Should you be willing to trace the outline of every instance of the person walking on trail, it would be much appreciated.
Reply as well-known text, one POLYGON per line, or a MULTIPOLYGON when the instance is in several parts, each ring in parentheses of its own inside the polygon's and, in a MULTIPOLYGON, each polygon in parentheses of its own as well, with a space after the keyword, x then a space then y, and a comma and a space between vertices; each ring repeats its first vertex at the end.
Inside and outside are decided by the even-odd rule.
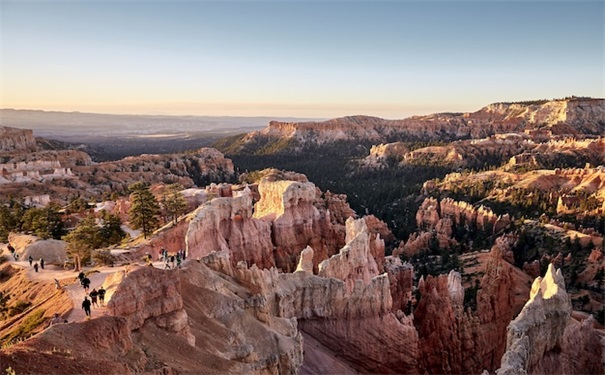
POLYGON ((181 268, 181 259, 180 252, 178 252, 176 256, 177 268, 181 268))
POLYGON ((61 287, 59 280, 55 278, 54 280, 55 286, 55 287, 57 290, 62 288, 61 287))
POLYGON ((89 296, 91 297, 91 301, 93 308, 95 305, 98 309, 99 305, 97 302, 98 295, 98 291, 94 288, 93 289, 89 294, 89 296))
POLYGON ((163 269, 170 269, 169 258, 167 257, 164 258, 165 268, 163 269))
POLYGON ((79 280, 82 286, 82 281, 85 277, 85 276, 84 272, 80 272, 77 277, 79 280))
POLYGON ((49 323, 49 327, 56 324, 62 323, 63 320, 60 318, 58 313, 55 313, 53 317, 49 323))
POLYGON ((172 255, 170 258, 171 264, 173 269, 175 266, 175 255, 172 255))
POLYGON ((44 260, 43 258, 42 258, 40 258, 40 268, 43 269, 44 269, 44 263, 45 265, 44 260))
POLYGON ((28 260, 31 268, 33 261, 33 257, 30 255, 28 258, 28 260))
POLYGON ((38 267, 39 267, 37 262, 35 263, 34 263, 33 267, 36 273, 37 271, 38 273, 38 267))
POLYGON ((88 320, 91 316, 91 302, 86 295, 82 303, 82 309, 84 310, 88 320))
POLYGON ((84 289, 84 291, 88 293, 88 292, 90 285, 91 282, 89 278, 85 277, 82 280, 82 285, 84 289))
POLYGON ((98 292, 98 295, 101 307, 102 306, 104 306, 104 299, 106 291, 103 287, 102 285, 97 292, 98 292))

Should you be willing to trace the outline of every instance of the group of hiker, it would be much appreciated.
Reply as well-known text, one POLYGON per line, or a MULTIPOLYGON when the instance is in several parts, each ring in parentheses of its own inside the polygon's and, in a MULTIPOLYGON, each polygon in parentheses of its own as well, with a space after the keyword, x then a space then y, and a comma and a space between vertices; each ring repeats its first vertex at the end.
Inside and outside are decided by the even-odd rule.
MULTIPOLYGON (((79 272, 77 277, 85 293, 82 303, 82 308, 86 314, 87 320, 91 318, 92 307, 104 307, 106 291, 101 285, 98 289, 94 288, 90 292, 91 281, 84 272, 79 272)), ((180 268, 182 263, 186 258, 186 250, 180 249, 174 253, 168 253, 167 249, 161 248, 159 256, 159 260, 165 262, 165 269, 180 268)), ((39 272, 40 269, 44 270, 45 265, 45 261, 42 257, 36 262, 30 254, 27 259, 30 266, 34 268, 35 272, 39 272)), ((50 323, 50 325, 61 323, 68 323, 56 313, 50 323)), ((14 247, 9 243, 6 247, 17 262, 19 256, 14 247)), ((147 253, 144 259, 149 265, 152 265, 152 258, 151 254, 147 253)), ((61 289, 61 283, 55 277, 54 281, 56 289, 61 289)))
MULTIPOLYGON (((39 272, 39 269, 44 269, 45 263, 44 259, 41 257, 38 262, 34 262, 34 258, 30 255, 29 255, 28 259, 30 267, 34 268, 35 272, 39 272)), ((17 261, 19 260, 19 255, 16 251, 15 247, 9 242, 7 245, 7 248, 14 260, 17 261)))
POLYGON ((170 255, 166 249, 162 248, 159 255, 159 260, 164 262, 165 266, 164 269, 168 269, 175 268, 181 268, 181 264, 186 258, 186 253, 184 249, 180 249, 175 253, 171 254, 170 255))
POLYGON ((39 268, 44 269, 45 262, 43 258, 41 257, 39 261, 40 262, 37 262, 33 263, 35 261, 31 255, 28 258, 28 260, 31 268, 33 266, 35 272, 38 272, 39 268))
POLYGON ((78 276, 80 282, 84 289, 87 294, 84 298, 82 304, 82 308, 89 319, 91 316, 91 308, 96 306, 98 308, 104 306, 104 301, 106 290, 101 285, 98 290, 94 287, 92 291, 88 292, 90 285, 90 279, 81 271, 78 276))

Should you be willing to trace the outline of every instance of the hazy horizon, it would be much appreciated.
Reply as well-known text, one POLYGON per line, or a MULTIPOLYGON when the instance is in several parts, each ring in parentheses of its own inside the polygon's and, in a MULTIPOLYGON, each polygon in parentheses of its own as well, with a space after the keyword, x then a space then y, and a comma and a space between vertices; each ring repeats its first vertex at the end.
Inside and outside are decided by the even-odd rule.
POLYGON ((493 102, 565 97, 571 95, 604 97, 604 32, 605 4, 601 1, 531 1, 527 2, 473 1, 304 2, 300 1, 242 2, 22 2, 4 1, 0 4, 2 16, 0 108, 7 108, 111 114, 331 118, 359 114, 395 119, 438 112, 471 112, 493 102))

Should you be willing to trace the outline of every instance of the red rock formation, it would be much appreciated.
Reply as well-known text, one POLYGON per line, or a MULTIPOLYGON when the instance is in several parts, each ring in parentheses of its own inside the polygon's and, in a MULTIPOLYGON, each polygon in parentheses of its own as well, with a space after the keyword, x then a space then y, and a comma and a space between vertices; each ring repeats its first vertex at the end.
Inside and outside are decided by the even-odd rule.
POLYGON ((530 263, 525 262, 523 266, 523 271, 534 278, 540 276, 541 271, 540 266, 540 261, 536 260, 530 263))
POLYGON ((166 250, 170 253, 175 253, 179 250, 186 249, 185 237, 189 227, 189 223, 185 220, 181 220, 176 225, 170 224, 156 231, 150 239, 142 245, 129 251, 139 259, 148 253, 151 254, 154 260, 158 259, 162 249, 166 250))
POLYGON ((411 301, 412 297, 414 274, 414 269, 410 263, 402 263, 400 258, 396 256, 388 256, 385 260, 385 270, 389 278, 392 300, 392 310, 395 311, 400 310, 405 312, 408 308, 408 302, 411 301))
POLYGON ((200 207, 189 216, 188 220, 189 224, 185 240, 188 257, 199 258, 216 251, 227 251, 233 254, 231 260, 236 264, 240 261, 244 261, 250 264, 255 264, 263 268, 269 268, 275 266, 274 247, 272 242, 271 227, 269 223, 252 217, 252 198, 249 190, 245 190, 233 198, 216 198, 200 207))
POLYGON ((486 272, 481 282, 481 288, 477 293, 477 311, 464 311, 462 304, 464 294, 459 275, 453 271, 447 276, 429 277, 418 284, 421 297, 414 313, 414 323, 417 327, 420 339, 419 365, 421 372, 438 373, 479 373, 485 369, 494 370, 499 364, 499 359, 504 350, 506 344, 503 337, 507 323, 513 316, 514 283, 511 266, 502 259, 502 249, 505 245, 500 240, 492 249, 491 258, 486 268, 486 272))
POLYGON ((436 240, 440 248, 445 249, 457 243, 453 237, 453 230, 455 226, 460 225, 468 226, 472 225, 489 233, 497 233, 508 226, 511 220, 508 215, 497 216, 489 208, 482 206, 476 208, 464 201, 455 201, 449 197, 440 201, 430 196, 423 201, 416 214, 416 220, 419 232, 411 235, 407 242, 399 244, 399 248, 394 251, 394 255, 404 254, 412 256, 428 249, 432 240, 436 240))
POLYGON ((187 320, 187 314, 184 309, 180 289, 180 281, 176 270, 160 270, 152 267, 132 266, 116 289, 107 305, 107 313, 112 316, 119 316, 125 318, 131 331, 141 328, 145 324, 152 323, 158 327, 177 334, 186 338, 190 345, 195 345, 195 338, 190 332, 187 320))
POLYGON ((588 258, 588 262, 592 263, 596 263, 600 262, 603 258, 603 255, 601 251, 597 249, 593 249, 591 252, 591 253, 588 258))
POLYGON ((285 272, 292 272, 296 267, 299 253, 307 246, 311 246, 314 251, 314 264, 316 265, 336 252, 343 243, 342 231, 333 226, 329 211, 319 211, 316 206, 316 187, 311 183, 288 181, 278 181, 274 182, 262 181, 259 185, 260 200, 256 203, 253 216, 271 224, 271 234, 275 249, 275 264, 285 272))
POLYGON ((569 297, 565 289, 565 282, 560 270, 556 271, 551 263, 544 278, 538 277, 533 283, 530 298, 517 318, 509 324, 507 338, 507 352, 503 355, 501 367, 495 372, 499 375, 516 374, 540 374, 544 373, 561 374, 605 373, 601 362, 602 348, 599 342, 599 336, 594 329, 592 319, 588 319, 581 323, 574 321, 571 317, 572 308, 569 297))
MULTIPOLYGON (((309 272, 310 265, 306 266, 307 271, 292 274, 278 273, 276 269, 260 269, 254 265, 248 268, 241 264, 233 268, 229 252, 214 253, 204 258, 204 262, 212 269, 228 275, 255 293, 254 304, 265 306, 264 310, 279 317, 295 317, 299 319, 299 328, 363 371, 389 373, 415 373, 417 357, 417 335, 410 318, 393 312, 389 275, 380 275, 370 249, 372 238, 363 219, 358 220, 348 219, 347 224, 347 244, 335 255, 321 263, 318 277, 309 272), (394 341, 401 345, 393 345, 394 341)), ((411 289, 411 271, 392 268, 392 278, 402 281, 397 289, 404 295, 411 289)), ((310 255, 306 249, 302 256, 307 259, 310 255)))
POLYGON ((263 130, 250 133, 243 139, 243 143, 255 142, 260 138, 276 139, 280 138, 291 139, 300 144, 310 143, 319 144, 341 140, 365 139, 385 143, 388 136, 405 135, 418 139, 431 139, 482 138, 499 133, 521 132, 525 130, 531 132, 536 124, 546 125, 551 135, 603 134, 604 130, 602 123, 605 119, 604 99, 586 99, 576 98, 536 103, 497 103, 489 105, 476 112, 460 114, 443 113, 424 116, 416 116, 401 120, 387 120, 366 116, 351 116, 320 122, 311 122, 289 123, 273 121, 263 130))
POLYGON ((212 181, 223 181, 232 177, 234 173, 232 162, 215 149, 202 148, 193 153, 180 154, 146 155, 125 158, 118 161, 93 163, 86 153, 74 150, 42 151, 31 154, 25 153, 14 155, 4 164, 0 165, 0 197, 11 194, 16 197, 34 196, 43 193, 49 195, 51 200, 65 202, 71 196, 95 197, 102 194, 121 193, 127 192, 128 186, 137 181, 144 181, 150 184, 159 183, 178 183, 186 188, 196 184, 203 186, 212 181), (47 182, 53 180, 52 184, 40 184, 31 182, 47 182))
POLYGON ((33 131, 28 129, 20 129, 2 126, 0 126, 0 153, 21 152, 32 152, 37 150, 37 146, 35 138, 33 136, 33 131))

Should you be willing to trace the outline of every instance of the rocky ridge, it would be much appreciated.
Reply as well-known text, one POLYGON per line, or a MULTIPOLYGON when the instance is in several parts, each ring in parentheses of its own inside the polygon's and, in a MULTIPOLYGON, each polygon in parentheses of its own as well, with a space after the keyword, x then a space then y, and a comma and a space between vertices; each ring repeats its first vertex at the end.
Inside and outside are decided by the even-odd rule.
POLYGON ((32 152, 37 150, 38 148, 36 140, 33 136, 33 131, 31 130, 13 128, 4 126, 0 126, 0 154, 6 154, 16 152, 32 152))
POLYGON ((204 186, 213 182, 228 181, 235 176, 232 162, 215 149, 203 148, 193 152, 182 154, 144 155, 126 158, 118 161, 110 162, 94 163, 85 152, 73 150, 41 151, 25 155, 21 154, 10 157, 5 163, 0 165, 0 190, 4 196, 12 195, 17 198, 34 197, 44 194, 49 195, 50 200, 65 202, 68 197, 73 196, 95 197, 114 192, 125 193, 129 185, 137 181, 145 181, 150 184, 159 183, 177 183, 184 187, 204 186), (52 184, 47 183, 52 180, 52 184))
POLYGON ((330 142, 364 139, 376 143, 384 143, 388 138, 399 137, 421 140, 476 138, 482 138, 499 133, 522 132, 526 131, 534 136, 544 133, 550 135, 577 135, 581 134, 602 135, 605 131, 605 99, 572 98, 545 102, 527 103, 501 103, 491 104, 475 112, 459 114, 443 113, 424 116, 416 116, 400 120, 388 120, 366 116, 351 116, 319 122, 288 123, 273 121, 265 129, 247 134, 241 141, 242 146, 262 138, 275 139, 286 139, 294 141, 299 145, 310 144, 323 144, 330 142))
POLYGON ((497 215, 489 208, 482 206, 476 207, 464 201, 456 201, 450 198, 444 198, 439 201, 429 196, 422 203, 416 214, 418 232, 412 234, 407 242, 402 242, 398 248, 394 251, 394 255, 404 254, 411 256, 429 249, 431 241, 437 240, 439 248, 446 249, 458 243, 452 235, 456 226, 472 227, 484 231, 489 235, 498 233, 511 223, 511 219, 508 214, 502 215, 497 215))

